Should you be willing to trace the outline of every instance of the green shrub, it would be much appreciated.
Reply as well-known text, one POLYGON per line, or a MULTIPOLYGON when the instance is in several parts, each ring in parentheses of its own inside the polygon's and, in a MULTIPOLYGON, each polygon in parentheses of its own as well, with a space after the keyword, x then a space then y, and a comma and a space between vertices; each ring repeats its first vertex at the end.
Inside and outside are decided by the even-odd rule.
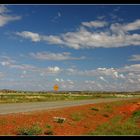
POLYGON ((52 126, 48 124, 47 123, 45 127, 49 129, 53 128, 52 127, 52 126))
POLYGON ((45 131, 44 130, 44 134, 47 135, 53 135, 54 133, 52 129, 53 127, 51 125, 47 124, 44 126, 48 129, 45 131))
POLYGON ((99 111, 99 109, 92 107, 91 110, 98 111, 99 111))
POLYGON ((30 127, 24 127, 18 128, 18 135, 37 135, 42 134, 42 128, 41 128, 37 125, 36 124, 30 127))

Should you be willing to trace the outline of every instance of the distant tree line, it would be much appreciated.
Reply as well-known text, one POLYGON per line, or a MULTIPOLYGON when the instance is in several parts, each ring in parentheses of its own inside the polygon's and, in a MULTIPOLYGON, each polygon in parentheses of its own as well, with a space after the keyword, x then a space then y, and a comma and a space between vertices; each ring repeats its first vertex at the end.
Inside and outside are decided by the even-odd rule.
POLYGON ((30 91, 16 90, 7 89, 4 89, 0 90, 1 93, 36 93, 40 94, 44 93, 45 94, 49 93, 64 94, 82 94, 80 95, 85 94, 89 95, 94 93, 95 94, 134 94, 132 95, 136 94, 140 94, 140 91, 126 92, 127 91, 122 92, 124 91, 120 92, 112 91, 61 91, 57 92, 53 91, 30 91))

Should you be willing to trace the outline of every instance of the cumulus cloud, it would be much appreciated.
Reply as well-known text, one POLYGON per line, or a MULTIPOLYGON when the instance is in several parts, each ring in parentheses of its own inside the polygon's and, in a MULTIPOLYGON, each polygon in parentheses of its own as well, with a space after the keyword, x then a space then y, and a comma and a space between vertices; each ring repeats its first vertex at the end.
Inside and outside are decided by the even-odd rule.
POLYGON ((124 72, 131 72, 140 73, 140 64, 132 64, 134 65, 129 65, 119 69, 119 71, 124 72))
POLYGON ((42 68, 36 66, 25 64, 14 64, 16 65, 11 65, 10 68, 14 68, 18 69, 23 70, 34 72, 42 74, 56 74, 61 72, 63 70, 58 67, 59 66, 50 67, 44 68, 46 67, 42 68))
POLYGON ((110 29, 115 33, 121 33, 125 34, 126 32, 138 30, 140 29, 140 19, 136 20, 133 22, 125 24, 126 23, 123 24, 115 23, 110 26, 110 29))
POLYGON ((57 36, 49 35, 50 36, 40 35, 40 34, 28 31, 25 31, 21 32, 16 32, 15 34, 26 39, 29 39, 33 42, 46 41, 51 44, 63 44, 63 41, 59 38, 61 37, 57 36))
POLYGON ((66 70, 68 75, 80 76, 89 77, 97 80, 96 81, 97 82, 93 83, 89 82, 89 80, 86 80, 86 84, 88 84, 91 88, 91 85, 97 83, 102 86, 105 91, 105 89, 110 90, 110 89, 115 90, 130 90, 139 89, 140 79, 140 64, 134 64, 136 65, 131 65, 118 68, 100 68, 88 70, 84 70, 72 69, 71 68, 66 70), (98 80, 99 79, 105 82, 104 83, 100 83, 98 80), (131 84, 133 83, 134 85, 131 84), (133 88, 134 87, 136 88, 133 88))
POLYGON ((53 67, 48 67, 47 71, 53 73, 57 73, 61 71, 62 70, 58 67, 57 66, 53 67))
POLYGON ((47 67, 47 68, 45 67, 43 68, 28 64, 21 64, 19 63, 15 60, 10 57, 6 56, 0 56, 0 64, 5 67, 9 67, 9 68, 21 70, 23 73, 24 74, 28 73, 27 72, 27 71, 36 72, 40 73, 41 75, 45 73, 48 74, 56 74, 61 72, 63 70, 57 66, 51 67, 47 67))
POLYGON ((63 44, 63 42, 61 38, 58 36, 51 35, 47 36, 40 36, 44 42, 45 41, 46 41, 51 44, 63 44))
POLYGON ((137 20, 131 23, 126 24, 122 26, 122 29, 126 31, 133 31, 139 29, 140 29, 140 19, 137 20))
POLYGON ((29 55, 34 58, 36 59, 43 60, 52 60, 56 61, 67 60, 78 60, 85 59, 85 57, 84 56, 77 58, 79 57, 75 57, 71 56, 71 53, 67 52, 58 53, 44 52, 38 52, 36 53, 30 53, 29 55))
POLYGON ((108 23, 104 21, 91 21, 89 22, 82 22, 82 25, 87 27, 91 27, 90 28, 92 27, 99 28, 106 26, 108 23))
POLYGON ((16 35, 20 36, 27 39, 31 39, 34 43, 35 42, 41 41, 41 38, 39 34, 37 33, 35 33, 27 31, 22 31, 24 32, 19 33, 21 32, 17 32, 16 35))
MULTIPOLYGON (((27 85, 27 87, 30 80, 30 84, 32 88, 33 85, 31 84, 35 84, 37 89, 37 84, 40 84, 41 86, 40 88, 46 89, 46 82, 48 79, 44 76, 55 76, 54 81, 59 83, 60 88, 63 90, 101 90, 112 91, 110 90, 116 91, 114 90, 121 91, 136 90, 140 90, 140 64, 136 64, 124 66, 119 68, 111 68, 113 67, 108 68, 104 67, 100 67, 95 69, 84 70, 73 68, 63 69, 57 66, 43 67, 38 67, 33 65, 25 64, 20 64, 16 61, 12 62, 6 64, 8 65, 2 65, 2 66, 13 69, 17 69, 19 74, 17 74, 23 82, 19 83, 20 82, 16 82, 16 85, 21 85, 25 82, 27 85), (68 74, 71 74, 70 79, 64 79, 63 78, 67 77, 68 74), (76 75, 77 79, 77 80, 74 79, 75 77, 76 75), (62 77, 61 73, 62 74, 64 75, 62 77), (30 79, 31 80, 33 81, 31 83, 30 79), (83 80, 80 79, 83 78, 83 80), (39 77, 42 76, 44 77, 39 77)), ((10 60, 10 57, 4 56, 0 56, 0 59, 10 60)), ((53 84, 51 80, 49 84, 49 82, 47 83, 48 89, 49 86, 53 87, 53 84)), ((3 73, 0 72, 0 78, 3 73)), ((14 86, 14 81, 12 85, 14 86)), ((23 88, 22 86, 20 87, 23 88)))
POLYGON ((131 61, 140 61, 140 55, 138 54, 136 55, 132 55, 130 59, 128 60, 131 61))
POLYGON ((12 21, 18 20, 21 19, 21 16, 13 16, 7 13, 10 11, 7 9, 8 8, 3 5, 0 5, 0 27, 2 27, 8 23, 12 21))
POLYGON ((99 47, 106 48, 122 47, 131 46, 139 46, 140 44, 140 34, 129 32, 131 31, 135 31, 140 29, 140 19, 137 20, 133 21, 134 22, 119 24, 121 23, 115 23, 108 25, 106 25, 107 23, 105 22, 101 22, 101 23, 90 21, 92 22, 82 22, 82 26, 80 26, 80 28, 74 32, 68 32, 58 35, 59 36, 53 35, 41 35, 37 33, 30 32, 28 31, 18 32, 15 34, 24 38, 29 39, 34 42, 44 41, 48 43, 49 44, 53 44, 66 46, 74 49, 91 48, 101 48, 99 47), (108 27, 104 27, 107 29, 105 31, 101 31, 97 29, 97 31, 88 31, 86 27, 96 26, 100 27, 105 25, 108 27))

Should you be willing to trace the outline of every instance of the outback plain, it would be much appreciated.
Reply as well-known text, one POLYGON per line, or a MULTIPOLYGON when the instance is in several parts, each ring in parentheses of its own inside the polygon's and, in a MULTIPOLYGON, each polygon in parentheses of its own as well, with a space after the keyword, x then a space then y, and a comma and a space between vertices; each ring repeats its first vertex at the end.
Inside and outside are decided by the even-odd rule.
POLYGON ((0 113, 0 135, 13 135, 11 136, 20 135, 39 135, 44 136, 53 135, 55 136, 60 135, 64 136, 73 135, 83 135, 81 136, 89 135, 87 136, 94 135, 140 135, 140 98, 139 93, 100 93, 80 92, 68 92, 62 93, 64 92, 42 93, 14 93, 8 92, 10 93, 1 93, 1 101, 0 106, 5 107, 3 106, 9 105, 7 109, 5 108, 0 113), (27 110, 25 109, 29 108, 33 108, 35 104, 35 109, 27 110), (3 113, 5 109, 7 112, 9 107, 9 112, 3 113), (13 104, 15 108, 12 108, 13 104))

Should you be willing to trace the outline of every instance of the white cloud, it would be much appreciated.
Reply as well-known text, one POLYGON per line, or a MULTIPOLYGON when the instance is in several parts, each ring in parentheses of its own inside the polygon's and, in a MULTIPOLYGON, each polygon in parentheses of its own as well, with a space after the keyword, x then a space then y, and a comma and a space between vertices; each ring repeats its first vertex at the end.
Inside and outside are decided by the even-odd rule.
POLYGON ((50 35, 48 36, 41 36, 40 34, 40 36, 43 41, 46 41, 51 44, 63 44, 63 42, 59 36, 50 35))
POLYGON ((62 16, 60 12, 58 12, 56 16, 53 17, 52 21, 55 22, 62 16))
POLYGON ((61 69, 57 66, 44 68, 37 67, 32 65, 22 64, 20 65, 12 65, 11 68, 15 68, 28 71, 36 72, 42 74, 40 73, 49 74, 56 74, 61 72, 63 70, 61 69))
POLYGON ((56 61, 67 60, 78 60, 85 59, 85 57, 84 56, 77 58, 79 57, 75 57, 71 56, 71 53, 67 52, 58 53, 44 52, 38 52, 36 53, 30 53, 29 55, 34 58, 36 59, 43 60, 52 60, 56 61))
POLYGON ((16 32, 15 34, 26 39, 29 39, 34 42, 45 41, 46 41, 51 44, 62 44, 63 42, 60 38, 59 36, 55 36, 51 35, 47 36, 41 35, 40 34, 28 31, 24 31, 22 32, 16 32))
POLYGON ((118 12, 120 9, 120 7, 117 7, 113 10, 116 12, 118 12))
POLYGON ((123 30, 127 31, 131 31, 135 30, 140 29, 140 19, 137 20, 131 23, 126 24, 122 26, 123 30))
POLYGON ((10 22, 13 21, 21 19, 21 16, 13 16, 9 14, 5 14, 9 11, 4 5, 0 5, 0 27, 1 27, 10 22))
POLYGON ((83 26, 89 27, 92 28, 90 27, 100 28, 106 26, 107 26, 108 23, 104 21, 98 21, 97 19, 97 21, 83 22, 82 23, 83 26))
POLYGON ((132 55, 130 59, 128 60, 131 61, 140 61, 140 55, 138 54, 136 55, 132 55))
POLYGON ((107 80, 102 76, 99 77, 102 81, 107 82, 107 80))
POLYGON ((70 84, 74 84, 74 82, 72 80, 68 79, 67 78, 67 82, 70 84))
POLYGON ((58 13, 58 17, 61 17, 61 13, 59 11, 58 13))
MULTIPOLYGON (((10 63, 4 66, 8 68, 17 69, 18 70, 18 74, 17 74, 21 81, 14 83, 14 80, 13 83, 9 86, 21 85, 20 87, 23 88, 22 85, 24 82, 28 88, 29 84, 32 87, 34 83, 34 87, 38 88, 38 84, 42 85, 39 89, 41 88, 46 89, 46 85, 51 87, 53 87, 54 81, 60 82, 59 83, 59 85, 62 90, 108 90, 106 91, 113 90, 121 91, 136 90, 140 90, 140 64, 138 64, 130 65, 118 68, 108 68, 102 67, 94 69, 84 70, 77 69, 75 68, 61 69, 61 68, 57 66, 45 67, 39 67, 27 64, 20 64, 17 62, 12 62, 14 63, 10 63), (51 76, 51 75, 55 76, 54 80, 53 82, 48 80, 49 79, 44 76, 51 76), (62 79, 67 76, 67 74, 71 74, 71 79, 62 79), (61 75, 61 79, 57 74, 63 74, 65 76, 64 77, 61 75), (77 81, 73 80, 70 80, 74 78, 77 77, 77 81), (44 77, 39 77, 42 75, 44 77), (85 80, 81 80, 81 78, 83 79, 85 80)), ((10 57, 2 56, 0 56, 0 59, 10 59, 10 57)), ((2 82, 0 81, 1 82, 0 86, 4 85, 3 80, 2 82)), ((1 78, 1 73, 2 75, 4 74, 0 72, 0 76, 1 78)))
POLYGON ((120 78, 124 78, 123 79, 126 77, 122 74, 120 74, 120 78))
POLYGON ((54 67, 48 67, 48 69, 51 73, 52 72, 56 73, 60 71, 60 68, 56 66, 54 67))
POLYGON ((28 72, 25 70, 24 69, 23 74, 26 74, 28 72))
POLYGON ((3 66, 10 66, 14 64, 15 62, 16 64, 16 61, 10 57, 6 56, 0 56, 0 64, 3 66))
POLYGON ((59 82, 60 81, 59 78, 56 78, 55 81, 59 82))
POLYGON ((11 68, 16 69, 22 70, 22 73, 25 74, 28 72, 26 71, 37 72, 41 74, 39 75, 44 75, 45 73, 48 74, 56 74, 61 72, 63 70, 57 66, 51 67, 49 67, 45 68, 47 67, 41 68, 33 65, 27 64, 20 64, 16 61, 11 58, 12 57, 4 56, 0 56, 0 64, 3 66, 11 68))
POLYGON ((130 31, 132 31, 140 29, 140 19, 136 20, 135 21, 130 23, 124 24, 115 23, 111 25, 110 29, 113 31, 119 33, 117 32, 122 32, 122 33, 130 31))
POLYGON ((37 68, 36 67, 31 65, 25 64, 12 64, 8 67, 13 68, 14 68, 22 70, 28 70, 33 71, 37 68))
POLYGON ((140 73, 140 64, 132 64, 134 65, 129 65, 122 68, 121 67, 119 71, 126 72, 131 72, 140 73))
POLYGON ((5 13, 9 11, 4 5, 0 5, 0 14, 1 14, 5 13))
POLYGON ((115 71, 114 74, 114 75, 117 79, 119 76, 117 71, 115 71))
MULTIPOLYGON (((115 23, 108 25, 105 31, 88 31, 84 26, 80 27, 81 28, 74 32, 68 32, 61 34, 57 36, 53 35, 40 35, 40 34, 27 31, 19 32, 16 33, 17 35, 27 39, 29 39, 34 42, 44 41, 50 44, 52 44, 63 45, 74 49, 93 48, 101 48, 99 47, 108 48, 122 47, 131 46, 139 46, 140 44, 140 34, 136 33, 128 32, 138 30, 140 29, 140 19, 136 20, 136 21, 125 24, 115 23)), ((84 24, 89 26, 94 25, 93 22, 83 22, 84 24)), ((104 25, 96 24, 99 26, 99 25, 102 26, 104 25)))
POLYGON ((103 16, 98 16, 97 19, 102 20, 107 16, 101 15, 103 16))
POLYGON ((22 31, 24 32, 19 33, 21 32, 16 32, 16 35, 20 36, 27 39, 31 39, 34 43, 35 42, 41 41, 41 38, 39 34, 27 31, 22 31))

